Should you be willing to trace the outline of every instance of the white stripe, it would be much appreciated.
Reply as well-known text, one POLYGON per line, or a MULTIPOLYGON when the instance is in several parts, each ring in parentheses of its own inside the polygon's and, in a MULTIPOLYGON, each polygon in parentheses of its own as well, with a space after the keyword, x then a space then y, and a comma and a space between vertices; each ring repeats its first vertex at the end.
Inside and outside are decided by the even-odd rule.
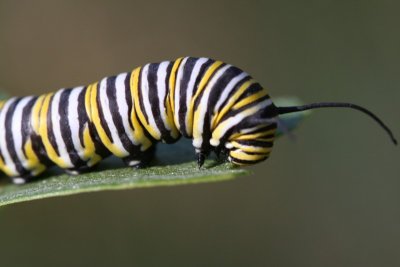
POLYGON ((159 105, 160 115, 165 127, 167 130, 171 130, 170 124, 169 126, 167 122, 167 117, 166 108, 164 100, 167 92, 166 85, 166 81, 167 69, 170 63, 170 62, 165 61, 160 63, 157 74, 157 90, 159 102, 159 105))
POLYGON ((240 134, 245 134, 249 133, 254 132, 259 129, 265 127, 265 125, 258 125, 260 126, 256 126, 251 128, 241 129, 240 132, 239 130, 240 134))
POLYGON ((71 132, 71 137, 74 147, 78 154, 81 159, 86 160, 84 156, 84 147, 82 147, 79 132, 80 129, 79 124, 78 108, 85 108, 83 107, 78 107, 78 98, 84 87, 78 87, 71 90, 68 101, 68 121, 71 132))
POLYGON ((128 74, 126 73, 121 73, 123 74, 119 74, 116 78, 116 98, 119 114, 121 118, 124 129, 125 132, 130 140, 133 144, 137 145, 139 144, 139 140, 134 140, 133 131, 130 126, 129 122, 130 116, 130 112, 128 108, 128 104, 126 100, 126 93, 125 80, 128 74))
MULTIPOLYGON (((263 121, 266 123, 255 127, 243 129, 239 130, 239 133, 242 135, 249 133, 255 132, 257 130, 262 128, 266 126, 265 124, 267 124, 272 123, 271 118, 269 118, 263 121)), ((220 144, 220 140, 214 139, 210 139, 210 144, 215 147, 218 147, 220 144)), ((225 147, 229 149, 233 147, 233 146, 230 142, 226 142, 225 145, 225 147)), ((274 121, 278 121, 275 119, 274 119, 274 121)))
POLYGON ((107 93, 106 95, 107 83, 107 78, 104 78, 101 82, 99 88, 99 97, 104 117, 104 119, 106 122, 110 131, 113 142, 124 155, 124 156, 128 156, 129 154, 125 149, 122 144, 122 142, 118 134, 116 127, 112 118, 111 111, 109 107, 109 103, 107 93))
POLYGON ((52 130, 53 134, 54 134, 57 147, 59 154, 62 159, 68 166, 72 167, 74 166, 71 161, 70 157, 63 139, 62 137, 61 126, 60 127, 61 123, 59 112, 60 100, 61 95, 64 90, 60 90, 55 94, 51 103, 51 112, 52 130))
MULTIPOLYGON (((182 61, 177 72, 176 78, 176 82, 174 90, 175 97, 174 101, 175 105, 174 111, 179 117, 180 100, 181 82, 183 76, 184 70, 183 72, 186 63, 188 59, 188 57, 185 57, 182 61)), ((178 128, 180 127, 179 120, 177 120, 176 122, 175 120, 175 124, 178 128)))
MULTIPOLYGON (((11 157, 7 148, 6 133, 7 129, 5 126, 5 122, 6 114, 10 106, 16 99, 17 98, 12 98, 6 102, 0 114, 0 126, 2 130, 0 132, 0 147, 2 155, 3 156, 5 165, 7 166, 14 175, 19 175, 18 170, 17 172, 16 167, 11 157)), ((9 132, 12 129, 8 129, 9 132)))
POLYGON ((198 136, 197 136, 193 138, 199 139, 195 142, 200 145, 197 147, 200 147, 202 142, 202 134, 204 131, 204 125, 205 115, 209 108, 208 104, 209 102, 209 97, 212 90, 214 86, 220 77, 224 75, 226 70, 231 67, 231 65, 227 65, 222 68, 218 70, 209 82, 204 90, 204 92, 200 100, 200 102, 198 106, 198 115, 199 113, 198 125, 194 125, 196 128, 198 136))
MULTIPOLYGON (((224 127, 222 126, 222 122, 219 126, 217 126, 215 130, 221 127, 222 127, 221 134, 220 136, 216 137, 215 137, 213 133, 211 141, 210 142, 211 145, 215 146, 219 145, 220 140, 219 139, 224 136, 227 131, 234 127, 246 118, 252 115, 258 111, 267 107, 271 105, 272 104, 272 100, 270 99, 266 99, 258 104, 240 112, 234 116, 229 118, 228 119, 224 121, 224 127)), ((269 123, 273 123, 277 121, 276 117, 273 118, 265 120, 265 124, 269 123)), ((194 139, 193 142, 195 141, 194 139)))
MULTIPOLYGON (((205 58, 199 58, 195 64, 190 79, 188 83, 186 95, 186 103, 187 111, 185 115, 186 132, 190 135, 191 135, 193 125, 189 125, 188 120, 189 116, 188 115, 189 112, 194 112, 191 110, 189 110, 190 103, 192 99, 194 91, 194 85, 197 78, 200 72, 201 68, 209 59, 205 58)), ((179 114, 175 114, 175 118, 179 118, 179 114)))
POLYGON ((154 114, 152 113, 150 100, 149 99, 149 90, 148 77, 149 65, 151 64, 148 64, 143 67, 142 73, 141 84, 141 92, 144 108, 144 112, 147 114, 148 122, 150 125, 158 135, 158 137, 161 137, 161 133, 157 126, 155 121, 154 118, 154 114))
POLYGON ((23 110, 24 108, 33 97, 25 97, 20 100, 15 109, 12 118, 12 132, 14 144, 14 147, 19 160, 21 162, 25 169, 29 169, 27 167, 27 161, 25 156, 23 152, 22 131, 23 131, 22 126, 22 122, 23 110))
POLYGON ((219 110, 221 106, 225 101, 228 97, 229 95, 239 82, 247 76, 249 75, 243 71, 242 73, 232 79, 227 85, 224 89, 217 102, 214 108, 214 114, 218 113, 219 110))

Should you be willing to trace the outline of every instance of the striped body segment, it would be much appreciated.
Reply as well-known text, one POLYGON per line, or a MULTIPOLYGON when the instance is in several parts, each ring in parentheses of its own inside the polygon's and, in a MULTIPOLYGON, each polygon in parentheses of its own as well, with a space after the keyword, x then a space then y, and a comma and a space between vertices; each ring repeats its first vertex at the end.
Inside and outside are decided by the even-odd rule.
POLYGON ((106 157, 112 154, 124 160, 127 165, 135 167, 142 167, 151 160, 156 142, 174 143, 182 136, 193 139, 193 146, 200 160, 213 151, 217 153, 225 152, 232 163, 242 165, 252 164, 267 159, 273 144, 278 114, 266 90, 257 83, 246 73, 234 66, 207 58, 197 58, 187 57, 171 61, 147 64, 132 71, 103 79, 91 85, 59 90, 55 92, 37 97, 32 96, 10 99, 0 103, 0 169, 13 179, 14 183, 23 183, 43 172, 49 166, 56 165, 71 174, 77 174, 90 168, 106 157))

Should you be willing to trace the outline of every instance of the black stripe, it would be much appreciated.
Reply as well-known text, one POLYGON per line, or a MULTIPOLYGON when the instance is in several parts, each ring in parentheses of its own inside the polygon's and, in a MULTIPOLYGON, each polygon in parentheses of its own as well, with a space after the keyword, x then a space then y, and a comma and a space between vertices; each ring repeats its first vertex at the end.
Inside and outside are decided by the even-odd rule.
POLYGON ((260 147, 264 147, 271 148, 273 145, 273 141, 264 141, 256 139, 254 140, 233 140, 240 144, 246 146, 260 147))
MULTIPOLYGON (((25 115, 25 111, 24 110, 23 117, 23 121, 21 122, 28 124, 27 129, 28 132, 32 141, 32 148, 34 152, 38 158, 41 164, 45 165, 46 166, 51 166, 55 163, 51 161, 48 156, 41 136, 35 133, 35 132, 32 128, 31 123, 32 109, 38 102, 40 98, 36 97, 33 102, 31 107, 29 111, 25 115)), ((40 118, 35 118, 39 121, 40 118)), ((42 101, 41 106, 43 103, 42 101)))
MULTIPOLYGON (((161 117, 161 113, 164 113, 165 111, 160 110, 159 105, 160 107, 159 90, 157 84, 158 76, 157 74, 160 64, 150 64, 148 70, 148 77, 147 75, 149 90, 148 94, 149 96, 149 101, 151 104, 151 110, 156 124, 161 134, 161 139, 168 143, 175 141, 172 137, 169 130, 167 130, 161 117)), ((161 106, 165 106, 164 101, 161 106)), ((167 90, 166 93, 167 95, 167 90)))
MULTIPOLYGON (((192 91, 192 98, 194 97, 198 89, 199 84, 205 73, 214 62, 215 64, 215 60, 210 59, 206 59, 208 60, 204 63, 200 69, 199 73, 196 78, 195 82, 192 88, 189 88, 187 89, 192 91)), ((185 116, 184 115, 189 111, 187 110, 185 114, 182 114, 179 119, 180 123, 181 121, 183 122, 181 125, 181 133, 186 137, 191 137, 186 131, 187 126, 186 128, 185 116)), ((188 116, 193 116, 193 114, 196 109, 194 108, 191 112, 193 113, 188 116)), ((188 129, 189 128, 193 128, 193 125, 189 125, 188 129)), ((184 107, 188 108, 185 103, 184 107)))
POLYGON ((69 103, 69 99, 72 89, 66 89, 61 93, 58 110, 60 118, 60 127, 61 135, 72 164, 76 167, 79 167, 87 164, 79 157, 78 153, 75 148, 73 143, 72 136, 77 133, 73 133, 71 128, 69 124, 69 119, 67 118, 71 115, 68 113, 69 103))
MULTIPOLYGON (((78 107, 79 129, 79 134, 81 142, 82 147, 85 147, 84 142, 84 137, 83 132, 84 134, 85 125, 88 124, 90 136, 94 144, 95 148, 95 153, 103 158, 111 154, 108 150, 102 143, 93 122, 89 120, 89 115, 87 114, 87 110, 91 111, 91 106, 87 107, 84 105, 86 104, 85 97, 86 93, 88 89, 86 86, 79 95, 78 100, 78 107)), ((89 106, 91 103, 89 100, 89 106)), ((97 90, 97 88, 94 89, 97 90)))
POLYGON ((239 89, 243 84, 252 79, 251 76, 247 76, 245 77, 237 83, 228 95, 226 99, 223 102, 220 107, 220 110, 216 111, 218 112, 224 107, 225 107, 232 97, 239 89))
MULTIPOLYGON (((241 129, 246 129, 255 127, 260 125, 251 120, 244 120, 235 126, 230 128, 222 137, 220 140, 221 145, 226 143, 230 136, 236 133, 239 133, 241 129)), ((277 124, 275 123, 271 123, 265 127, 258 129, 257 130, 252 132, 251 134, 253 134, 257 133, 276 129, 277 128, 277 124)), ((259 138, 267 138, 274 137, 274 135, 266 135, 259 138)), ((249 134, 251 133, 247 133, 245 134, 249 134)))
MULTIPOLYGON (((209 107, 209 102, 205 104, 207 105, 207 112, 205 113, 203 125, 202 137, 203 143, 202 141, 201 149, 204 151, 208 151, 212 145, 206 140, 210 140, 212 135, 211 128, 211 117, 212 107, 209 107)), ((204 89, 200 92, 199 96, 195 99, 194 108, 194 112, 196 112, 199 107, 200 104, 204 94, 206 90, 205 89, 214 77, 222 68, 226 66, 226 64, 224 63, 222 64, 216 68, 204 86, 204 89)), ((224 73, 222 73, 223 77, 224 73)))
MULTIPOLYGON (((230 82, 236 77, 242 73, 243 73, 243 71, 237 68, 232 66, 227 69, 218 79, 214 85, 211 89, 211 91, 207 105, 208 105, 206 114, 205 119, 206 120, 209 132, 209 135, 203 135, 203 140, 208 140, 211 136, 212 131, 210 123, 211 121, 211 117, 213 116, 217 116, 217 114, 218 113, 214 114, 214 110, 215 106, 224 90, 229 83, 230 82), (204 138, 208 138, 208 139, 204 139, 204 138)), ((223 107, 223 105, 220 106, 223 107)))
MULTIPOLYGON (((143 116, 144 114, 145 122, 143 122, 147 125, 149 125, 147 114, 145 111, 144 103, 143 101, 143 97, 141 93, 142 89, 142 87, 143 71, 144 67, 140 69, 138 83, 137 88, 138 86, 138 93, 139 107, 136 107, 136 109, 140 107, 140 111, 141 109, 143 116)), ((138 116, 139 120, 141 119, 138 116)))
POLYGON ((132 72, 129 72, 126 77, 125 82, 124 80, 125 88, 125 98, 128 108, 128 113, 126 114, 121 114, 121 116, 126 116, 127 120, 128 118, 129 124, 131 129, 135 130, 132 123, 131 116, 132 109, 133 107, 131 89, 130 82, 131 80, 132 72))
MULTIPOLYGON (((271 126, 274 124, 269 124, 269 125, 259 128, 257 128, 249 132, 243 133, 245 135, 252 134, 260 132, 266 132, 274 128, 271 126)), ((244 121, 241 125, 244 127, 242 129, 254 128, 252 126, 243 124, 245 123, 244 121)), ((265 138, 274 137, 274 135, 270 135, 272 134, 266 136, 262 138, 265 138)))
MULTIPOLYGON (((118 106, 116 91, 117 90, 116 85, 116 83, 117 77, 110 77, 107 81, 107 87, 106 91, 109 102, 109 106, 112 118, 118 133, 118 135, 121 141, 124 148, 128 151, 132 151, 136 149, 136 148, 127 135, 127 134, 123 125, 123 121, 121 120, 130 118, 125 115, 121 115, 118 106)), ((125 90, 125 88, 118 88, 118 90, 125 90)))
POLYGON ((230 156, 232 160, 233 163, 238 163, 248 165, 252 165, 266 160, 267 158, 268 160, 269 154, 266 154, 265 158, 257 160, 251 161, 247 160, 243 160, 235 158, 231 156, 230 156))
MULTIPOLYGON (((103 109, 101 101, 100 92, 100 88, 102 85, 103 81, 99 82, 101 83, 98 83, 96 88, 94 89, 97 90, 96 100, 98 109, 99 117, 101 126, 104 130, 109 139, 112 143, 114 143, 110 130, 110 129, 104 116, 103 109)), ((106 88, 108 84, 108 80, 113 78, 114 77, 109 77, 107 78, 105 78, 106 88)))
POLYGON ((173 66, 175 62, 176 61, 172 61, 167 64, 169 64, 166 69, 166 71, 165 86, 167 91, 166 95, 164 99, 164 103, 165 103, 167 98, 169 95, 171 91, 171 88, 169 86, 169 82, 172 71, 173 66))
POLYGON ((88 123, 89 119, 86 108, 89 108, 87 109, 91 110, 91 108, 85 106, 86 102, 85 101, 85 96, 87 91, 87 87, 84 87, 78 96, 78 106, 77 113, 78 111, 79 131, 79 139, 82 147, 84 147, 84 139, 83 135, 85 124, 88 123))
MULTIPOLYGON (((210 96, 209 99, 209 111, 212 112, 221 95, 226 88, 229 83, 235 78, 243 73, 243 71, 236 67, 232 66, 225 71, 223 75, 220 76, 216 82, 211 90, 210 96)), ((238 84, 243 82, 245 78, 237 82, 237 84, 238 84)), ((236 87, 237 89, 237 85, 236 84, 235 86, 232 90, 234 92, 236 87)))
MULTIPOLYGON (((231 109, 221 118, 220 123, 240 113, 257 105, 264 101, 269 99, 269 95, 267 95, 260 98, 259 98, 254 102, 252 102, 235 110, 231 109)), ((275 116, 271 116, 265 117, 260 114, 265 114, 269 115, 270 114, 274 114, 273 110, 275 110, 273 105, 269 105, 266 107, 258 110, 255 114, 251 115, 252 121, 253 119, 255 124, 257 124, 262 119, 274 117, 275 116), (268 111, 266 113, 265 109, 266 110, 268 111)), ((249 118, 248 116, 247 119, 249 118)))
POLYGON ((180 89, 179 110, 179 114, 174 115, 179 117, 178 118, 179 124, 181 128, 180 131, 184 136, 188 137, 188 134, 186 132, 185 122, 185 118, 187 111, 186 101, 187 93, 188 90, 193 90, 190 88, 188 88, 188 84, 196 63, 199 59, 200 58, 188 58, 184 67, 183 72, 183 73, 180 85, 180 89))
MULTIPOLYGON (((24 146, 31 138, 32 145, 32 149, 38 159, 40 163, 46 166, 49 166, 53 164, 49 159, 45 150, 41 137, 37 136, 34 132, 32 128, 31 122, 32 110, 33 106, 37 103, 38 97, 33 97, 27 104, 23 109, 22 118, 22 126, 21 124, 22 132, 22 139, 24 146)), ((25 158, 29 158, 28 157, 24 148, 23 150, 25 158)))
POLYGON ((39 98, 37 97, 33 97, 27 104, 24 108, 22 112, 22 122, 21 126, 22 132, 21 131, 22 137, 22 143, 25 144, 30 136, 32 131, 31 120, 31 114, 33 106, 37 100, 39 98))
MULTIPOLYGON (((170 94, 169 81, 174 62, 168 62, 168 67, 167 65, 166 72, 165 83, 166 93, 163 100, 164 102, 162 103, 167 103, 172 104, 166 99, 168 98, 170 94)), ((174 107, 171 107, 171 110, 174 110, 174 107)), ((173 112, 172 115, 173 116, 174 116, 173 112)), ((172 120, 173 122, 173 117, 172 120)))
MULTIPOLYGON (((151 142, 154 142, 155 140, 152 135, 148 132, 143 123, 139 117, 138 112, 139 107, 136 106, 134 102, 132 102, 133 113, 134 112, 137 119, 137 122, 140 124, 144 134, 151 142)), ((143 68, 141 68, 139 74, 137 88, 138 86, 138 98, 139 104, 142 110, 144 110, 142 106, 141 99, 141 94, 140 96, 141 88, 141 80, 142 72, 143 68)), ((132 124, 132 129, 135 130, 133 126, 132 124)), ((144 113, 144 116, 146 116, 146 113, 144 113)), ((146 117, 145 120, 146 122, 146 117)))
POLYGON ((46 130, 48 134, 48 138, 51 145, 54 149, 58 157, 60 155, 56 141, 53 130, 52 115, 52 104, 54 97, 55 94, 53 94, 50 99, 48 108, 47 119, 47 128, 46 130))
MULTIPOLYGON (((27 171, 22 165, 22 163, 19 159, 16 152, 14 140, 14 135, 21 135, 21 133, 20 132, 16 133, 12 131, 12 122, 16 107, 18 104, 22 99, 23 98, 18 98, 10 104, 10 105, 6 113, 5 118, 5 129, 6 146, 11 158, 15 165, 17 172, 21 175, 22 175, 28 172, 27 171)), ((17 149, 23 149, 21 148, 23 147, 19 148, 17 149)))
POLYGON ((242 100, 263 90, 263 87, 258 83, 253 83, 255 84, 251 84, 237 100, 237 102, 241 101, 242 100))
MULTIPOLYGON (((194 111, 196 111, 198 107, 199 103, 200 103, 204 93, 205 93, 205 89, 216 74, 220 69, 226 66, 226 64, 224 63, 222 64, 216 68, 207 81, 204 85, 203 89, 195 100, 194 107, 194 111)), ((199 88, 196 88, 196 92, 197 90, 199 88)), ((202 78, 204 78, 203 76, 202 78)))

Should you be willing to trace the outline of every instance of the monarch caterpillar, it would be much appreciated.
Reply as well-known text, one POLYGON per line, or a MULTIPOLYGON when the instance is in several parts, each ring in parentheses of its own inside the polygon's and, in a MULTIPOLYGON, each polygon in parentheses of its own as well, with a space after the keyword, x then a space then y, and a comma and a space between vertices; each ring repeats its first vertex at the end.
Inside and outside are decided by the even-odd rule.
POLYGON ((203 164, 206 156, 212 151, 216 153, 225 152, 232 163, 238 165, 247 165, 257 163, 267 159, 271 151, 280 114, 327 107, 344 107, 351 108, 364 112, 380 124, 386 130, 393 142, 397 142, 390 130, 379 118, 365 108, 349 103, 316 103, 302 106, 284 107, 275 107, 267 91, 249 75, 237 67, 215 60, 204 58, 183 57, 176 60, 147 64, 132 71, 105 78, 98 82, 85 86, 63 89, 39 96, 16 97, 0 102, 0 169, 9 176, 17 184, 25 183, 36 177, 48 167, 55 164, 70 174, 78 174, 90 168, 109 155, 112 154, 120 158, 128 165, 134 167, 143 167, 150 161, 157 141, 172 143, 178 140, 181 136, 192 138, 199 167, 203 164))

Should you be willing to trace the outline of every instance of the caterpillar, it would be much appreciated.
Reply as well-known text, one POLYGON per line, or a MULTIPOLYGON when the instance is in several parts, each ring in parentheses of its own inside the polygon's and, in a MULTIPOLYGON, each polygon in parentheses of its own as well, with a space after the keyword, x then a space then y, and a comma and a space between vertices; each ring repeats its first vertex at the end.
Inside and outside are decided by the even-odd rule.
POLYGON ((226 154, 229 161, 237 165, 249 165, 263 161, 269 157, 274 141, 279 115, 292 112, 297 112, 309 109, 331 107, 343 107, 356 109, 367 114, 382 126, 396 145, 397 142, 389 128, 374 114, 362 107, 349 103, 316 103, 302 106, 276 107, 272 101, 267 90, 254 80, 249 74, 234 66, 220 61, 207 58, 182 57, 175 60, 147 64, 132 71, 105 78, 89 85, 63 89, 39 96, 16 97, 0 102, 0 169, 18 185, 33 180, 51 166, 56 165, 72 175, 76 175, 89 169, 111 154, 120 158, 129 166, 139 168, 147 165, 154 154, 155 144, 159 141, 167 143, 174 143, 182 136, 192 139, 199 167, 203 165, 205 158, 212 152, 226 154))

